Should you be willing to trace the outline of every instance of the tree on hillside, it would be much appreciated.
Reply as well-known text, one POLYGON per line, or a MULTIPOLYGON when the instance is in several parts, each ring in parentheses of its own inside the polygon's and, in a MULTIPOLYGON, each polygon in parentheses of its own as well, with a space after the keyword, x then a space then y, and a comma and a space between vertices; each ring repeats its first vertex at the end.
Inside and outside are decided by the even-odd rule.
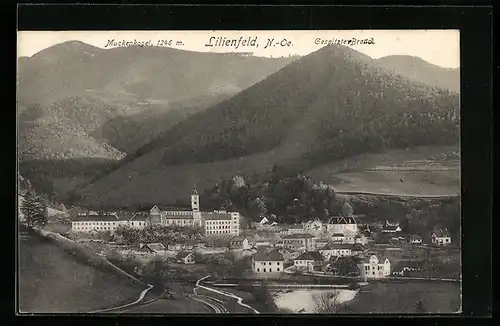
POLYGON ((31 227, 41 227, 47 224, 48 220, 48 215, 47 200, 41 195, 35 193, 35 192, 31 190, 27 192, 21 205, 21 211, 27 224, 31 227))

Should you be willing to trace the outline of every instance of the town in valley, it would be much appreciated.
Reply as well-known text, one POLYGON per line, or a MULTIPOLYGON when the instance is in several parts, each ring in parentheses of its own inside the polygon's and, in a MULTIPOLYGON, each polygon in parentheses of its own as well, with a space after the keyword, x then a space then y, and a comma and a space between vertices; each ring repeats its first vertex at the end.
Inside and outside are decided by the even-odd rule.
POLYGON ((148 314, 450 314, 461 312, 461 298, 460 91, 458 31, 374 31, 204 31, 169 31, 63 32, 21 32, 18 44, 18 271, 17 306, 19 313, 148 314), (423 48, 441 45, 444 39, 450 46, 434 56, 423 48))

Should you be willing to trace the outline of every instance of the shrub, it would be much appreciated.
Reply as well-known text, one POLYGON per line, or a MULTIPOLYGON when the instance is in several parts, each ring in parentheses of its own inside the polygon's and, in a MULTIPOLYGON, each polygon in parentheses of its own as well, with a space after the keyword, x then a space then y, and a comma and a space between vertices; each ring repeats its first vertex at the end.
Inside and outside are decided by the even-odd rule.
POLYGON ((314 310, 316 313, 327 314, 331 314, 336 313, 340 305, 339 294, 338 290, 333 292, 322 292, 313 294, 314 310))

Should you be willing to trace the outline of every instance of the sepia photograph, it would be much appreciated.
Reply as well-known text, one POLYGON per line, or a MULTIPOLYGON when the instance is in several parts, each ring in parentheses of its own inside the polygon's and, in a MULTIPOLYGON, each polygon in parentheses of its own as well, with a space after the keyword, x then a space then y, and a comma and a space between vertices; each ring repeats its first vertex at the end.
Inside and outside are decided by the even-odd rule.
POLYGON ((462 310, 460 135, 460 31, 451 30, 333 30, 21 31, 17 33, 17 314, 34 314, 158 315, 177 314, 459 314, 462 310))

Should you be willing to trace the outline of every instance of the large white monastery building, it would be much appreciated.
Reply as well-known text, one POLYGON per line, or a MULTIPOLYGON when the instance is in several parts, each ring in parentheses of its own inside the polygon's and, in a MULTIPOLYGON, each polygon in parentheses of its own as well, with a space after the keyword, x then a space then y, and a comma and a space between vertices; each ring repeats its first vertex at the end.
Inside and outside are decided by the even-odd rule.
POLYGON ((191 211, 173 211, 163 210, 156 205, 150 210, 150 218, 149 223, 151 224, 189 226, 198 227, 202 227, 206 235, 217 234, 224 234, 238 236, 240 228, 240 214, 236 212, 217 211, 211 212, 200 212, 200 202, 198 193, 195 188, 191 197, 191 211))
POLYGON ((104 231, 114 231, 119 225, 142 229, 150 225, 173 225, 189 227, 201 227, 206 235, 219 234, 225 234, 233 236, 238 236, 240 231, 240 214, 236 212, 217 211, 211 212, 201 212, 198 192, 194 189, 191 199, 191 210, 181 211, 162 210, 158 205, 154 205, 149 212, 143 212, 119 214, 115 213, 101 214, 88 214, 80 215, 72 221, 72 230, 77 232, 104 231))

